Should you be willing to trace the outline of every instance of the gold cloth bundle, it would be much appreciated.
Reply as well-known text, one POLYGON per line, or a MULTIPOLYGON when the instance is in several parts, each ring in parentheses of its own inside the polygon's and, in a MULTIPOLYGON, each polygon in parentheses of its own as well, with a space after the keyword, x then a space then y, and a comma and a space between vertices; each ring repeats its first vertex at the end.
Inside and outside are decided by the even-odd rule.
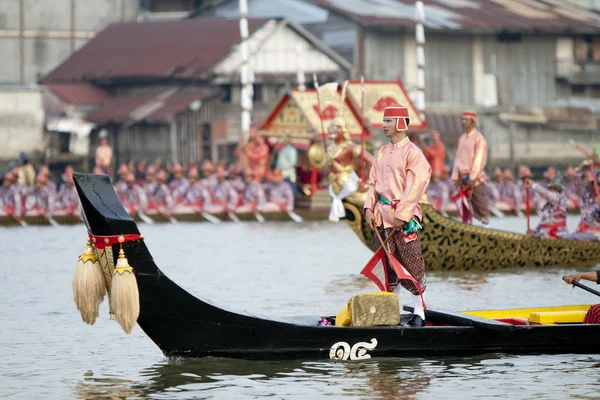
POLYGON ((398 297, 394 293, 386 292, 371 292, 369 293, 363 293, 353 296, 345 307, 336 317, 336 326, 353 326, 357 327, 366 326, 392 326, 400 324, 400 309, 398 297))

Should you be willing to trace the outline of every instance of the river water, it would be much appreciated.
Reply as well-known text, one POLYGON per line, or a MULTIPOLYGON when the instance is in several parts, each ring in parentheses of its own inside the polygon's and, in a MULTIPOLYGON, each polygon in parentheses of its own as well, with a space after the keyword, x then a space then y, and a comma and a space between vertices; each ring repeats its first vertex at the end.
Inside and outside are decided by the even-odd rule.
MULTIPOLYGON (((600 355, 514 356, 495 354, 465 358, 377 359, 347 363, 315 361, 265 362, 217 359, 167 359, 137 326, 129 337, 123 333, 116 322, 109 320, 106 300, 101 307, 101 316, 93 327, 83 324, 72 300, 71 280, 76 260, 85 243, 86 233, 83 225, 56 227, 0 228, 3 250, 0 255, 4 281, 0 291, 0 398, 47 399, 82 399, 293 398, 311 399, 332 398, 367 399, 426 398, 513 398, 532 399, 595 398, 599 397, 600 355)), ((371 255, 346 225, 321 222, 299 224, 279 223, 208 224, 142 225, 141 230, 157 264, 169 277, 192 293, 227 307, 275 316, 334 314, 356 293, 374 289, 374 285, 357 274, 371 255)), ((437 273, 428 275, 428 305, 452 310, 584 304, 597 302, 596 297, 561 282, 560 277, 574 270, 555 268, 531 270, 519 269, 487 273, 467 272, 437 273)), ((516 218, 491 221, 493 227, 523 232, 525 222, 516 218)), ((577 224, 577 217, 569 217, 571 229, 577 224)))

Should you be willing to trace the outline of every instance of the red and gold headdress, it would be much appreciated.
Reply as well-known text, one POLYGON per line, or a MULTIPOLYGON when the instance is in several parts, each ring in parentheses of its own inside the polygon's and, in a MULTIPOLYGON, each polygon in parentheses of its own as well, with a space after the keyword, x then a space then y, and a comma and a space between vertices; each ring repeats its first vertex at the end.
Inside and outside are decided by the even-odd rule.
POLYGON ((462 114, 462 118, 471 118, 475 123, 479 122, 477 120, 477 113, 473 111, 464 111, 462 114))
POLYGON ((388 117, 397 118, 396 125, 396 129, 399 131, 404 131, 408 130, 408 127, 410 123, 408 107, 398 105, 396 106, 389 106, 384 109, 384 113, 383 118, 388 117))

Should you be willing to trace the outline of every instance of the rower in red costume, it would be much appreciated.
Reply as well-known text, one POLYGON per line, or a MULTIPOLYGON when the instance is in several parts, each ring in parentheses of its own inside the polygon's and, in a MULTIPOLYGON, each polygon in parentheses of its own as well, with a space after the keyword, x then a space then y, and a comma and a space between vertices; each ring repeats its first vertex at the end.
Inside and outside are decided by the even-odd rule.
POLYGON ((337 223, 341 218, 345 217, 345 211, 342 200, 350 197, 355 193, 361 191, 364 193, 365 188, 360 186, 360 179, 356 171, 360 170, 361 157, 364 157, 366 169, 370 169, 373 163, 373 156, 365 150, 361 150, 361 146, 351 141, 345 121, 341 117, 334 118, 329 127, 329 134, 330 142, 327 147, 327 158, 329 174, 329 193, 332 198, 329 220, 337 223))
POLYGON ((534 182, 530 183, 532 192, 537 194, 546 201, 541 211, 541 219, 533 235, 534 237, 553 238, 561 238, 568 234, 566 221, 567 213, 567 198, 564 192, 565 189, 562 177, 555 176, 546 187, 534 182))
POLYGON ((130 215, 134 214, 138 211, 145 212, 148 207, 148 203, 145 191, 141 186, 136 183, 134 173, 128 172, 125 176, 125 186, 120 195, 119 198, 123 206, 130 215))
POLYGON ((284 175, 280 169, 275 169, 271 175, 271 179, 272 185, 269 192, 268 199, 269 201, 265 207, 265 211, 281 211, 285 212, 294 210, 294 198, 293 191, 289 183, 285 181, 284 175))
POLYGON ((474 217, 481 221, 484 226, 488 226, 489 222, 489 210, 485 190, 484 170, 487 160, 487 143, 482 133, 477 130, 477 114, 472 111, 465 111, 462 115, 462 125, 465 133, 459 139, 454 165, 451 177, 458 189, 463 191, 464 195, 469 199, 474 217))
POLYGON ((254 211, 263 212, 266 202, 266 197, 264 189, 257 176, 256 176, 248 169, 244 172, 245 186, 241 196, 241 204, 236 211, 241 212, 256 212, 254 211))
POLYGON ((176 203, 182 203, 185 198, 185 193, 189 187, 189 183, 188 179, 184 175, 183 168, 180 163, 176 163, 173 168, 173 179, 167 184, 172 194, 173 198, 176 203))
POLYGON ((224 208, 226 212, 234 212, 237 208, 239 198, 237 193, 231 184, 226 179, 226 172, 224 168, 221 167, 217 169, 216 175, 218 182, 214 189, 213 194, 214 198, 218 204, 224 208))
MULTIPOLYGON (((593 175, 589 174, 587 177, 587 186, 582 200, 580 203, 580 215, 581 219, 576 232, 572 234, 562 237, 566 239, 600 241, 600 200, 597 193, 593 175)), ((596 184, 600 185, 600 171, 595 175, 596 184)))
POLYGON ((126 190, 127 184, 125 180, 126 176, 129 171, 126 164, 122 163, 124 164, 121 164, 118 170, 118 174, 119 178, 117 181, 114 185, 117 196, 123 196, 126 190))
POLYGON ((215 168, 213 163, 209 160, 205 160, 202 164, 202 177, 201 179, 204 186, 212 193, 218 181, 215 172, 215 168))
POLYGON ((32 215, 39 215, 46 218, 51 217, 54 210, 55 194, 48 185, 48 178, 42 174, 38 174, 36 181, 36 186, 33 194, 34 202, 28 206, 27 214, 32 215))
POLYGON ((81 217, 81 208, 79 199, 73 178, 73 169, 69 166, 65 168, 64 182, 57 195, 57 200, 56 205, 59 210, 66 214, 77 217, 81 217))
MULTIPOLYGON (((401 230, 388 241, 391 253, 415 279, 424 293, 426 288, 425 267, 420 240, 416 233, 421 228, 422 212, 419 203, 427 188, 431 174, 431 168, 422 152, 406 135, 409 123, 408 108, 401 106, 395 106, 384 109, 383 126, 384 133, 391 141, 380 149, 369 174, 369 189, 364 206, 366 222, 374 229, 378 229, 384 239, 390 235, 395 227, 401 230)), ((412 281, 405 279, 399 280, 395 270, 386 263, 388 277, 390 288, 396 293, 403 287, 412 293, 414 304, 414 313, 409 322, 413 326, 423 326, 425 322, 423 302, 416 286, 412 281)))
POLYGON ((156 208, 160 212, 166 212, 170 213, 172 210, 174 205, 174 201, 170 191, 166 184, 167 174, 163 169, 156 174, 156 181, 153 186, 153 190, 150 196, 152 199, 156 208))
POLYGON ((524 204, 519 188, 513 179, 513 175, 511 169, 506 169, 503 173, 501 185, 500 183, 499 187, 500 197, 502 201, 510 205, 511 209, 517 211, 522 209, 524 204))
POLYGON ((15 184, 17 180, 17 178, 13 172, 7 172, 3 178, 3 185, 0 189, 0 215, 10 215, 18 218, 22 216, 23 212, 21 197, 15 184))

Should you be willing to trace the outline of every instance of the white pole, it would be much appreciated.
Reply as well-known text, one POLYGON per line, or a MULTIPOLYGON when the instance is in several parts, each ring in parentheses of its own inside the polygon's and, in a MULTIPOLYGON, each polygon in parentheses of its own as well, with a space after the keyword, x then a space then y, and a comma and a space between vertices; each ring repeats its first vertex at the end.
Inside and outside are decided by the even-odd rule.
POLYGON ((424 120, 425 118, 424 112, 426 107, 425 96, 425 55, 424 51, 425 39, 424 27, 423 23, 425 19, 425 15, 423 2, 419 0, 415 1, 416 23, 416 30, 415 34, 416 42, 416 53, 417 67, 416 86, 417 90, 416 107, 421 119, 424 120))
POLYGON ((303 53, 302 44, 298 43, 296 47, 297 72, 298 89, 301 91, 305 91, 306 88, 305 83, 304 62, 303 57, 303 53))
POLYGON ((240 47, 240 52, 242 60, 242 65, 240 71, 240 78, 242 87, 240 99, 242 111, 241 116, 241 128, 242 138, 247 140, 249 136, 251 120, 251 111, 253 107, 252 101, 253 95, 253 91, 252 84, 254 75, 249 64, 250 52, 248 44, 248 40, 249 33, 247 17, 248 9, 247 0, 239 0, 240 24, 240 34, 241 38, 240 47))

